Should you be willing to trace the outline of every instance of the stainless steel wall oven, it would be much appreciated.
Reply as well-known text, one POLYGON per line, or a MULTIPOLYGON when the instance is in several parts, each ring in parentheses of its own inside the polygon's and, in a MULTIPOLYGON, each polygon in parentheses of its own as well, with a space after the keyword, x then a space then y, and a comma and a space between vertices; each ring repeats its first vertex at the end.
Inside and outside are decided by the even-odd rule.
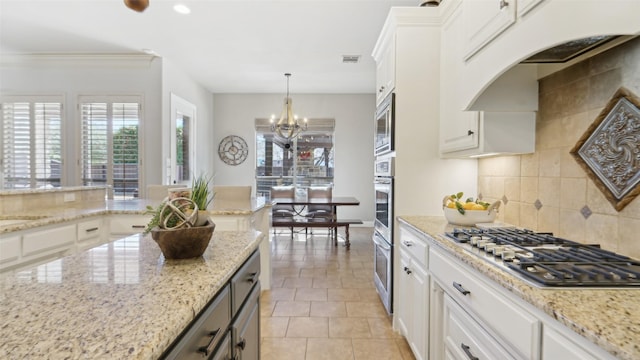
POLYGON ((375 163, 374 185, 375 193, 375 214, 373 239, 374 251, 374 283, 382 301, 388 313, 392 314, 393 272, 393 253, 394 249, 393 236, 393 226, 394 222, 393 211, 393 192, 394 158, 392 152, 383 156, 377 157, 375 163))

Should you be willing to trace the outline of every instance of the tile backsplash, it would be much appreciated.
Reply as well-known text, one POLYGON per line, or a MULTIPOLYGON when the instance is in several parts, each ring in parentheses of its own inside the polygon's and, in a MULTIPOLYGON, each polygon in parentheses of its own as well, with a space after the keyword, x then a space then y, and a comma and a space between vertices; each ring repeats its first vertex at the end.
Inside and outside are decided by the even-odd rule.
POLYGON ((558 236, 585 243, 597 243, 606 249, 640 259, 640 199, 636 198, 621 211, 617 212, 597 187, 588 177, 569 152, 620 86, 624 86, 636 95, 640 95, 640 37, 543 78, 539 82, 539 106, 536 128, 536 152, 532 154, 479 159, 478 167, 478 190, 486 201, 503 200, 498 220, 538 231, 549 231, 558 236))

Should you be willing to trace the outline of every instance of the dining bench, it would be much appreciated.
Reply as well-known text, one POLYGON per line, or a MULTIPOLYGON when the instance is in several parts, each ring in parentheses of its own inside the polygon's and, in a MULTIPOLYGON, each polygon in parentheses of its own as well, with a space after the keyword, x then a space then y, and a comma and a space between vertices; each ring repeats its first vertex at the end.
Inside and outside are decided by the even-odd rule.
POLYGON ((345 247, 350 250, 349 229, 349 225, 363 224, 363 221, 358 219, 330 219, 306 218, 286 217, 280 218, 274 217, 272 220, 272 228, 280 227, 293 228, 297 227, 312 228, 328 228, 336 230, 333 236, 335 247, 338 243, 337 230, 340 226, 345 228, 345 247))

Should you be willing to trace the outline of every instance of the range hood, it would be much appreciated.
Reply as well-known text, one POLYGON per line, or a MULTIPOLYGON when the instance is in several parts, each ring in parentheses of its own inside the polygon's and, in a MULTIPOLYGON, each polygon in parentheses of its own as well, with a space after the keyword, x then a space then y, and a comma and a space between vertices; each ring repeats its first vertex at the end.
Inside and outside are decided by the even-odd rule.
POLYGON ((581 55, 585 54, 601 46, 621 37, 620 35, 604 35, 600 36, 592 36, 567 42, 539 52, 522 61, 522 63, 539 64, 564 63, 576 58, 581 55))

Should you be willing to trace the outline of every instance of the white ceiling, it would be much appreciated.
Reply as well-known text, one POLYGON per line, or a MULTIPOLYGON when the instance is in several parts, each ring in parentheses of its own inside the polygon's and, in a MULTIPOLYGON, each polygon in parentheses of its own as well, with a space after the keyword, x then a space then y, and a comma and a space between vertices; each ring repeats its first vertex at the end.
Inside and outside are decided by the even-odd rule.
POLYGON ((214 93, 283 93, 286 89, 285 71, 293 74, 290 81, 291 93, 373 93, 375 89, 375 65, 371 53, 390 7, 395 6, 418 6, 420 0, 280 0, 174 0, 150 0, 150 5, 144 12, 138 13, 126 7, 122 0, 0 0, 0 56, 11 54, 106 54, 139 53, 148 48, 186 71, 197 81, 214 93), (180 15, 171 8, 180 1, 192 9, 190 15, 180 15), (361 55, 359 64, 342 64, 342 55, 361 55))

